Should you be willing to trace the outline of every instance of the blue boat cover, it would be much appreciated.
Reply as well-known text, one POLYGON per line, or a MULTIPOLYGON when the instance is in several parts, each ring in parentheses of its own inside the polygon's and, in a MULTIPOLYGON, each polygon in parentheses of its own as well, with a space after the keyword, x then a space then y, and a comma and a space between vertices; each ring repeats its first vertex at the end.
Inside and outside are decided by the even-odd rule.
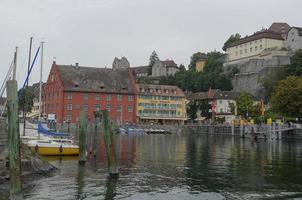
POLYGON ((38 133, 39 133, 50 136, 63 137, 69 137, 69 135, 65 133, 54 132, 50 130, 46 127, 42 126, 45 124, 42 124, 40 121, 38 124, 38 133))

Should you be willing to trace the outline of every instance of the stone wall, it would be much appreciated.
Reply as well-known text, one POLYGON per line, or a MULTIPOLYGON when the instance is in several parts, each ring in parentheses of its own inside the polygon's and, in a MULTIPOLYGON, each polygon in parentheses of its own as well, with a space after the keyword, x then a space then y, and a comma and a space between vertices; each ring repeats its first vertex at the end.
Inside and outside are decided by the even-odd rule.
POLYGON ((245 91, 250 93, 259 99, 264 98, 264 89, 261 82, 263 78, 267 76, 270 73, 276 71, 276 70, 281 68, 288 64, 290 64, 290 57, 288 56, 273 56, 272 59, 252 59, 248 61, 240 63, 235 64, 237 65, 232 66, 228 66, 229 69, 233 67, 237 67, 239 69, 239 73, 235 75, 234 79, 233 80, 233 90, 237 92, 245 91))

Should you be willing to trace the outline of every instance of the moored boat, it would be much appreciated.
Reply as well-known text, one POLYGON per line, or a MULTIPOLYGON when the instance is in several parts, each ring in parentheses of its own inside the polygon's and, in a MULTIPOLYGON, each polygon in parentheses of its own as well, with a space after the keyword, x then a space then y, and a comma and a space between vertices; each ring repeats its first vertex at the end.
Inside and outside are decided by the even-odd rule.
POLYGON ((67 139, 50 139, 46 140, 32 140, 27 142, 27 144, 31 149, 32 151, 36 152, 41 155, 50 156, 65 156, 78 155, 79 153, 79 148, 77 145, 73 144, 72 145, 72 141, 67 139))

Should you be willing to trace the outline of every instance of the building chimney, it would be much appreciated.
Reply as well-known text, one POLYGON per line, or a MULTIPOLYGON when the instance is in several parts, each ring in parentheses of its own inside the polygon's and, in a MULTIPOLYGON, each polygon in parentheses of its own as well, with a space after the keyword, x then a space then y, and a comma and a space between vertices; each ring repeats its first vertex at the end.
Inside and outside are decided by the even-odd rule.
POLYGON ((76 61, 75 66, 78 67, 79 65, 78 61, 77 63, 76 61))

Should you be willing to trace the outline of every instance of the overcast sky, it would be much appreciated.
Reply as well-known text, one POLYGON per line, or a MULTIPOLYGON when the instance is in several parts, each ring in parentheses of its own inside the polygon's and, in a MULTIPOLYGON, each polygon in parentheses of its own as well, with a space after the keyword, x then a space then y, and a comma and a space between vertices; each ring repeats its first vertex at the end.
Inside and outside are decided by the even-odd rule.
MULTIPOLYGON (((41 40, 45 41, 44 56, 44 80, 46 80, 54 56, 58 64, 73 64, 77 62, 84 66, 111 67, 114 57, 126 56, 132 66, 146 65, 152 51, 156 50, 160 59, 173 58, 177 64, 188 64, 193 53, 199 51, 204 52, 214 50, 221 51, 224 41, 233 33, 239 32, 243 36, 250 34, 262 28, 268 28, 272 22, 286 22, 292 26, 302 26, 302 17, 301 12, 302 0, 160 0, 20 0, 0 0, 0 76, 1 84, 12 59, 15 46, 19 47, 18 72, 17 76, 19 88, 24 81, 27 68, 27 60, 30 36, 34 36, 34 49, 38 47, 41 40)), ((38 59, 30 83, 37 82, 39 78, 39 61, 38 59)))

